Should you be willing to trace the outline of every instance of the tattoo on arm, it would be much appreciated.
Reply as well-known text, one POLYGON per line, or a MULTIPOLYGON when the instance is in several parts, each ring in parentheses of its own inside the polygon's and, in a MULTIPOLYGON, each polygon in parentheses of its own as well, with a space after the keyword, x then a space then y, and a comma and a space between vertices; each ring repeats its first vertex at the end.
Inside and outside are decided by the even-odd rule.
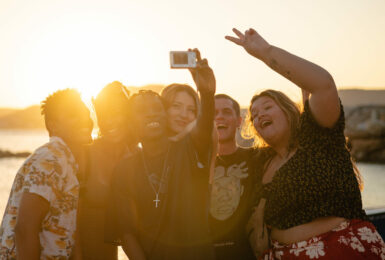
POLYGON ((268 64, 270 68, 277 72, 289 80, 292 81, 291 73, 290 70, 286 70, 280 65, 278 63, 273 57, 268 64))

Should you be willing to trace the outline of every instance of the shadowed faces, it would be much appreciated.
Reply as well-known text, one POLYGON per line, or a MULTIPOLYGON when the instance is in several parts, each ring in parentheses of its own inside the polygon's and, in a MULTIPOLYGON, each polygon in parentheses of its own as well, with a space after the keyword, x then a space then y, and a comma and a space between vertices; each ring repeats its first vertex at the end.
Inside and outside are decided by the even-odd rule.
POLYGON ((72 106, 63 107, 56 117, 46 124, 49 126, 51 134, 61 138, 68 144, 89 144, 92 140, 91 135, 93 127, 93 123, 90 117, 90 112, 88 108, 80 101, 74 101, 72 106))
POLYGON ((134 96, 131 102, 131 107, 133 127, 133 131, 136 135, 139 141, 155 139, 159 138, 166 134, 166 124, 167 122, 166 113, 161 100, 160 97, 154 94, 141 94, 143 95, 134 96))
POLYGON ((96 98, 92 100, 96 115, 99 128, 99 134, 105 141, 117 144, 128 141, 129 132, 128 105, 129 92, 123 84, 117 81, 114 81, 103 88, 99 93, 96 98))

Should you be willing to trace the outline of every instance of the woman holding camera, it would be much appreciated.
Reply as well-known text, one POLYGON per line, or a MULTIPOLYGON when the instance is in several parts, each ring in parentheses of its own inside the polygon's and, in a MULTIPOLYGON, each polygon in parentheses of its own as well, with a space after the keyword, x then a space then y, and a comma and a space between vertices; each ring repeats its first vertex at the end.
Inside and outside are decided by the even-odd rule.
POLYGON ((173 138, 177 138, 181 135, 188 132, 192 127, 192 123, 196 120, 199 110, 200 104, 199 97, 197 93, 190 85, 174 83, 167 86, 162 90, 161 95, 167 114, 168 127, 169 135, 173 138))
POLYGON ((252 97, 249 109, 249 122, 261 148, 259 158, 262 162, 260 193, 252 220, 253 225, 249 232, 255 253, 265 259, 292 259, 293 257, 303 259, 320 258, 331 259, 348 258, 361 259, 385 257, 385 244, 373 225, 368 221, 362 205, 359 182, 354 170, 346 144, 344 133, 344 114, 333 78, 326 70, 310 62, 271 45, 253 29, 247 30, 244 34, 234 28, 237 37, 226 36, 227 39, 241 46, 252 56, 262 61, 272 69, 294 83, 304 91, 310 93, 310 97, 306 100, 303 113, 283 92, 268 90, 252 97), (272 247, 265 251, 268 247, 266 237, 270 231, 272 247))

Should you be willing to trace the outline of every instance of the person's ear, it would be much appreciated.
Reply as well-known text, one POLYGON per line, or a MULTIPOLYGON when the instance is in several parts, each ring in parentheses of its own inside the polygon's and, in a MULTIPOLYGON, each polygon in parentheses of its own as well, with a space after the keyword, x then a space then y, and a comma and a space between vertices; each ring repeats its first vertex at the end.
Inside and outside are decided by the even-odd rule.
POLYGON ((45 122, 46 126, 47 129, 51 136, 52 135, 57 135, 59 133, 60 129, 58 126, 57 122, 53 121, 47 121, 45 122))
POLYGON ((242 123, 242 117, 240 116, 238 117, 237 128, 241 128, 240 127, 242 123))

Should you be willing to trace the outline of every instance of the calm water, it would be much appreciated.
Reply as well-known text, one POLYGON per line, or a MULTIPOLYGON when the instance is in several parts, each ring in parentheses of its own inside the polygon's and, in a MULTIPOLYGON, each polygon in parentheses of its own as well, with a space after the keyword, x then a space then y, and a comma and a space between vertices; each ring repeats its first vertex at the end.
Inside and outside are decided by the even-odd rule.
MULTIPOLYGON (((31 152, 41 145, 47 142, 49 138, 47 133, 45 131, 37 130, 0 130, 0 150, 8 150, 14 152, 24 152, 26 151, 31 152)), ((0 216, 2 220, 3 215, 7 202, 10 190, 11 189, 14 177, 17 171, 22 164, 26 158, 0 158, 0 216)), ((119 260, 128 260, 121 248, 119 248, 119 260)))
MULTIPOLYGON (((385 207, 385 164, 371 164, 359 163, 358 167, 364 179, 364 189, 362 193, 363 203, 365 208, 385 207)), ((0 150, 9 150, 14 152, 31 151, 48 141, 48 135, 43 131, 34 130, 30 131, 20 130, 0 130, 0 150)), ((4 158, 0 160, 0 217, 3 214, 15 174, 25 159, 21 158, 4 158)), ((121 249, 118 255, 120 255, 119 259, 127 259, 121 249)))

